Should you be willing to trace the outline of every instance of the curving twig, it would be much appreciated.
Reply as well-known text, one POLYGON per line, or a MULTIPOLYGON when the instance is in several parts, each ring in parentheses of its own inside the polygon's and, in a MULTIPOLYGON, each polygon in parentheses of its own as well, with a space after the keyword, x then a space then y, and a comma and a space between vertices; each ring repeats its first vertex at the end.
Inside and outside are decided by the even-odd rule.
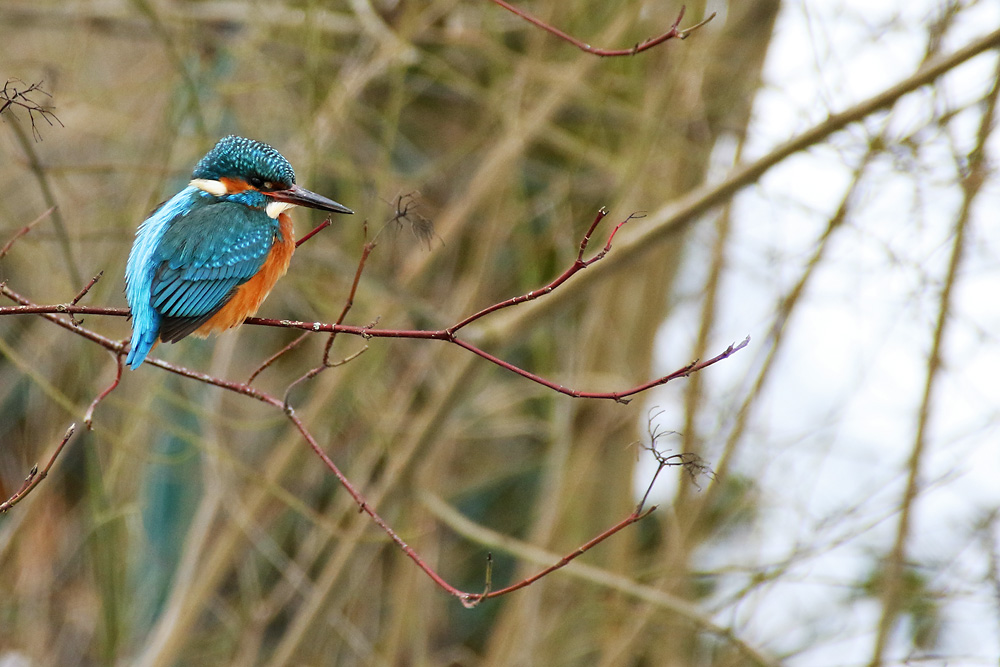
POLYGON ((658 440, 666 434, 652 424, 656 415, 651 414, 648 421, 649 444, 643 444, 642 448, 652 453, 659 465, 651 477, 646 489, 635 509, 626 517, 576 549, 560 558, 557 562, 522 580, 504 588, 493 591, 491 585, 492 559, 488 559, 487 566, 485 591, 478 594, 466 594, 459 599, 465 607, 471 608, 476 606, 486 599, 501 596, 528 586, 545 576, 564 567, 577 558, 625 528, 645 518, 658 508, 654 505, 645 509, 646 502, 661 472, 668 467, 680 467, 694 478, 702 474, 712 476, 713 472, 697 455, 689 453, 670 455, 665 454, 658 445, 658 440))
POLYGON ((685 13, 686 8, 682 6, 679 14, 669 30, 657 36, 646 40, 626 49, 605 49, 592 46, 576 38, 503 0, 489 0, 492 2, 518 16, 526 21, 590 54, 602 57, 632 56, 657 46, 671 39, 685 39, 694 31, 700 28, 715 18, 716 12, 712 13, 702 21, 686 29, 678 29, 685 13))
POLYGON ((39 470, 37 463, 32 468, 21 487, 11 496, 6 500, 0 504, 0 514, 4 513, 20 502, 45 479, 49 471, 67 443, 75 432, 76 424, 71 424, 50 458, 45 467, 39 470))
MULTIPOLYGON (((330 352, 338 332, 334 330, 328 338, 324 347, 322 359, 320 365, 312 369, 294 381, 286 388, 284 402, 287 408, 291 391, 301 383, 310 380, 329 368, 339 366, 356 358, 367 350, 367 345, 345 358, 334 362, 330 362, 330 352)), ((368 258, 376 246, 376 239, 364 243, 353 281, 346 300, 335 326, 341 325, 352 307, 364 268, 368 258)), ((367 238, 368 228, 366 222, 363 232, 367 238)), ((272 361, 276 357, 272 357, 268 362, 272 361)))
MULTIPOLYGON (((88 430, 93 430, 93 414, 99 403, 103 400, 118 387, 122 377, 125 356, 120 352, 111 351, 112 356, 115 358, 117 366, 115 377, 110 385, 99 394, 89 405, 84 417, 84 424, 88 430)), ((81 322, 74 322, 76 326, 80 326, 81 322)))
POLYGON ((18 230, 12 238, 8 240, 0 250, 0 259, 2 259, 9 251, 15 242, 20 238, 30 232, 32 228, 43 220, 55 210, 56 206, 51 206, 34 220, 18 230))

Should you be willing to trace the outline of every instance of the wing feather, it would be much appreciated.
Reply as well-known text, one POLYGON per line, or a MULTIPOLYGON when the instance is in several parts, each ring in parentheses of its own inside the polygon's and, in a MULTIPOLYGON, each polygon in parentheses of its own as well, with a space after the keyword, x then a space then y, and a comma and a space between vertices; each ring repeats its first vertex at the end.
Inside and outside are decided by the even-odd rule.
POLYGON ((231 202, 207 203, 194 209, 174 221, 166 231, 154 254, 157 267, 150 290, 151 306, 161 315, 160 340, 175 342, 190 334, 220 310, 233 296, 239 286, 252 278, 263 266, 279 232, 278 223, 264 212, 231 202))

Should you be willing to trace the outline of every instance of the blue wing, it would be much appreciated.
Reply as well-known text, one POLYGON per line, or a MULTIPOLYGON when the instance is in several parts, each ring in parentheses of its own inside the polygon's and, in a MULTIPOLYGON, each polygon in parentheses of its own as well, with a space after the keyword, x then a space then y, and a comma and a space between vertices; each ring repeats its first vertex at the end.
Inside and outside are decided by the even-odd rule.
POLYGON ((180 206, 170 206, 190 188, 167 203, 140 227, 126 274, 128 298, 133 315, 133 340, 127 362, 133 369, 141 364, 157 339, 176 342, 193 332, 223 307, 232 297, 237 287, 251 278, 261 269, 279 232, 278 223, 263 211, 240 204, 203 196, 195 189, 180 206))
POLYGON ((154 263, 158 266, 151 285, 151 305, 162 317, 159 335, 161 340, 175 342, 191 333, 209 319, 230 300, 236 287, 252 278, 264 264, 278 232, 278 223, 262 211, 232 202, 218 202, 196 209, 173 223, 166 231, 154 255, 154 263))

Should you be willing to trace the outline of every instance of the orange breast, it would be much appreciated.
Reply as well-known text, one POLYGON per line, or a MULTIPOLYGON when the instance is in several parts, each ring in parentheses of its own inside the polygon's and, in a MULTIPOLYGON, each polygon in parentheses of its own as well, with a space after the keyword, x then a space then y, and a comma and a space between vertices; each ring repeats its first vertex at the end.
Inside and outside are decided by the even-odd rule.
POLYGON ((295 248, 292 220, 286 213, 280 213, 279 218, 279 227, 282 237, 275 241, 263 266, 253 278, 239 286, 235 294, 226 305, 192 334, 201 337, 240 325, 246 318, 254 315, 275 284, 286 272, 295 248))

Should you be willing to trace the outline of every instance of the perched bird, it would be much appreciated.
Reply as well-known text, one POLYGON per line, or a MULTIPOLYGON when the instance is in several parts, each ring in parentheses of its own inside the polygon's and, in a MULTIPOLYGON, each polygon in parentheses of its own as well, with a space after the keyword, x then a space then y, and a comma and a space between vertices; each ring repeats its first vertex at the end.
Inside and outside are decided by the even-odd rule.
POLYGON ((132 339, 126 362, 133 370, 141 365, 158 340, 176 342, 191 334, 203 337, 241 324, 245 318, 254 314, 279 278, 286 272, 295 247, 292 223, 286 210, 296 205, 352 215, 350 208, 296 185, 292 165, 276 150, 267 144, 236 136, 226 136, 194 168, 189 185, 158 208, 139 226, 126 268, 126 295, 132 315, 132 339))

